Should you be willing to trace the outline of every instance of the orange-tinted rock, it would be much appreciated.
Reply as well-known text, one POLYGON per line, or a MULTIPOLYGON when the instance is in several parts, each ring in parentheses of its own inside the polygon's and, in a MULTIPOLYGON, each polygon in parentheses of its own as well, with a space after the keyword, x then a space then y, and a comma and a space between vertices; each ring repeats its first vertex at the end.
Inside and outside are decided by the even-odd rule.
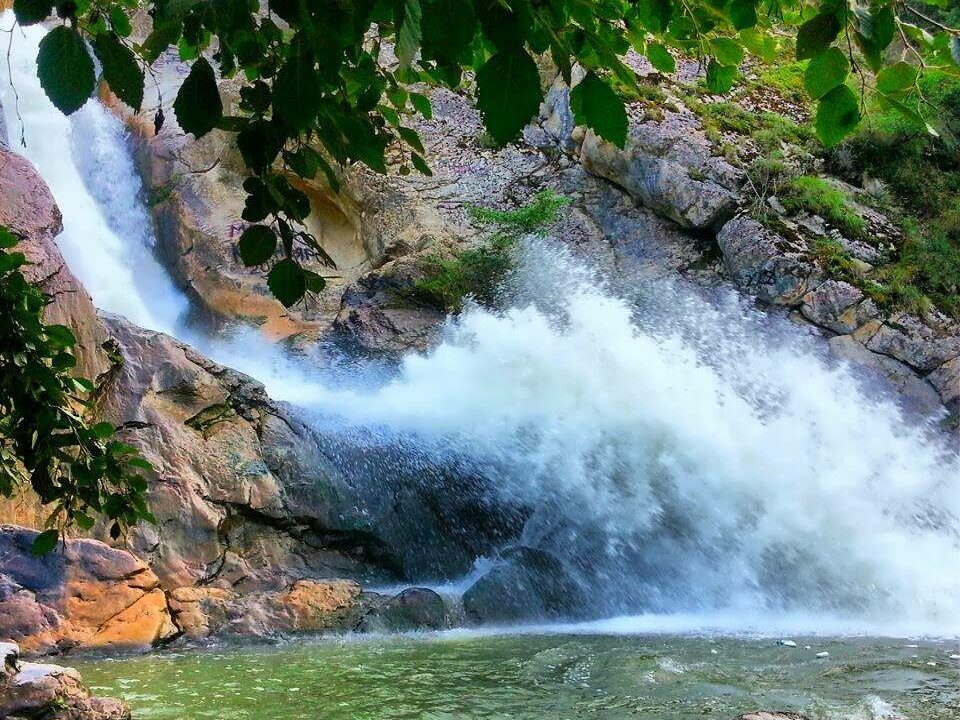
POLYGON ((301 580, 296 582, 287 590, 278 594, 273 603, 279 614, 288 624, 290 630, 301 631, 317 631, 334 627, 343 627, 346 619, 356 614, 356 602, 361 593, 361 588, 356 582, 345 580, 301 580))
POLYGON ((46 556, 36 557, 30 550, 37 532, 13 526, 0 526, 0 554, 3 558, 0 577, 0 638, 14 639, 28 652, 44 653, 56 649, 108 647, 130 649, 145 649, 175 634, 176 630, 170 619, 164 594, 155 575, 142 560, 125 551, 113 548, 95 540, 68 540, 46 556))

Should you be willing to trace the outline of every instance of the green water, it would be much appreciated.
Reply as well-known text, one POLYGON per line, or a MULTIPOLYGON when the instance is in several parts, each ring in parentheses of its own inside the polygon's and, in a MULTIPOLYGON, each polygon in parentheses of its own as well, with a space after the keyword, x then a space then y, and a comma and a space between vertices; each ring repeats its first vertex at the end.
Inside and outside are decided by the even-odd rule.
POLYGON ((783 647, 770 640, 660 636, 554 635, 445 635, 421 637, 399 636, 314 641, 271 647, 246 647, 74 663, 98 694, 119 696, 130 703, 138 720, 187 720, 205 718, 364 720, 425 719, 558 720, 570 718, 673 720, 729 718, 754 709, 785 709, 803 712, 816 719, 874 720, 905 717, 911 720, 958 720, 960 716, 960 662, 948 657, 957 651, 957 642, 908 645, 911 641, 858 639, 833 640, 796 638, 798 648, 783 647), (814 657, 825 650, 830 658, 814 657))

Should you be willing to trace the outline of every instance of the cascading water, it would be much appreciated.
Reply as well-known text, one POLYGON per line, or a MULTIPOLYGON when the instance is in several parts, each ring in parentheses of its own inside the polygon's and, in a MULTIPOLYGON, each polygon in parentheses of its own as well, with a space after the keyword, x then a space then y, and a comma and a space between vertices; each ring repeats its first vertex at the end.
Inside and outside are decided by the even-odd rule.
POLYGON ((246 337, 241 355, 228 343, 198 339, 180 321, 187 304, 152 255, 152 231, 120 123, 92 101, 68 121, 51 106, 36 81, 34 60, 40 29, 15 30, 12 68, 19 104, 5 83, 0 91, 15 145, 22 118, 28 156, 43 174, 63 211, 65 229, 58 242, 98 305, 144 325, 192 339, 218 359, 259 376, 279 399, 294 400, 316 416, 316 425, 346 444, 375 437, 415 451, 416 463, 455 461, 488 481, 498 502, 529 514, 518 543, 555 556, 583 594, 577 613, 593 617, 651 612, 742 626, 779 614, 805 615, 814 630, 828 615, 877 628, 960 635, 960 469, 956 455, 914 422, 906 422, 893 402, 868 393, 853 373, 820 357, 812 339, 741 305, 731 292, 708 301, 670 283, 651 284, 629 302, 590 277, 553 245, 533 244, 520 264, 509 309, 498 313, 472 306, 449 326, 445 341, 429 354, 407 356, 395 378, 364 391, 346 391, 321 383, 290 382, 291 366, 276 371, 276 354, 263 343, 260 363, 250 363, 252 335, 246 337))

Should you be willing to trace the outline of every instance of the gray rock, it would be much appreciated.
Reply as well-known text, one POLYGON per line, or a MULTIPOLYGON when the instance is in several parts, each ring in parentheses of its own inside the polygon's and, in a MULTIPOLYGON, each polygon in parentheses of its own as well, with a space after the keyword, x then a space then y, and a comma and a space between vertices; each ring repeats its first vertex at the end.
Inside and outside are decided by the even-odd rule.
POLYGON ((937 389, 944 404, 955 411, 959 409, 960 403, 960 358, 954 358, 939 367, 927 376, 927 380, 937 389))
POLYGON ((866 344, 869 349, 898 359, 923 372, 930 372, 960 355, 960 333, 955 323, 950 323, 940 328, 933 328, 915 316, 902 312, 889 317, 866 344))
POLYGON ((850 333, 869 319, 876 318, 880 314, 872 302, 861 303, 864 296, 859 289, 843 281, 827 280, 802 297, 801 313, 813 323, 841 334, 850 333))
POLYGON ((816 268, 801 251, 781 236, 769 230, 756 221, 746 216, 740 216, 724 224, 717 236, 717 241, 723 256, 724 265, 730 277, 742 288, 767 303, 791 306, 799 304, 806 293, 820 284, 820 277, 816 268))
POLYGON ((942 412, 941 398, 933 384, 918 376, 916 372, 906 364, 888 356, 872 352, 853 336, 847 335, 839 335, 828 340, 831 352, 838 357, 864 369, 888 381, 900 395, 902 402, 906 407, 923 415, 934 416, 942 412))
POLYGON ((715 172, 711 172, 704 167, 705 158, 684 158, 689 164, 670 154, 673 143, 681 141, 679 137, 667 139, 661 136, 652 136, 645 125, 643 132, 632 132, 624 151, 602 140, 591 131, 587 131, 581 150, 581 161, 585 169, 610 180, 624 189, 637 201, 687 228, 700 229, 711 227, 732 211, 736 196, 732 189, 721 184, 715 172))
POLYGON ((450 619, 447 607, 441 595, 431 589, 415 587, 405 590, 375 607, 361 619, 357 629, 365 632, 378 631, 396 631, 439 630, 450 626, 450 619))
POLYGON ((576 617, 582 613, 585 599, 583 591, 568 573, 559 559, 550 553, 527 547, 518 547, 505 556, 500 562, 467 590, 463 597, 464 611, 470 619, 483 623, 544 620, 576 617))
POLYGON ((76 670, 58 665, 19 662, 17 645, 5 643, 1 649, 6 657, 6 664, 0 672, 0 718, 17 717, 47 720, 130 720, 130 709, 117 699, 92 697, 76 670))

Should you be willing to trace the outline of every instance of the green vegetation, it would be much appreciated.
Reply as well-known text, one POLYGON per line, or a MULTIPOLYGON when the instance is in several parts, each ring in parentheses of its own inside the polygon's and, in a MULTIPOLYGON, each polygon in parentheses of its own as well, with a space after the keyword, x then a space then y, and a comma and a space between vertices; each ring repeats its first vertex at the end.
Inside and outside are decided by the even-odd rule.
POLYGON ((805 211, 821 216, 848 237, 852 239, 860 239, 866 235, 866 223, 850 205, 844 193, 829 182, 821 178, 810 176, 800 176, 789 180, 780 189, 778 196, 786 209, 792 213, 805 211))
POLYGON ((0 326, 0 497, 11 497, 28 481, 42 503, 52 507, 47 530, 38 536, 33 549, 39 553, 50 551, 58 541, 60 527, 73 522, 85 530, 93 527, 95 515, 102 515, 111 523, 110 536, 118 538, 124 527, 141 519, 153 521, 145 503, 147 483, 138 471, 152 468, 136 449, 114 439, 115 428, 105 421, 91 425, 83 417, 84 397, 95 389, 89 381, 70 375, 76 363, 72 350, 77 341, 70 329, 62 325, 46 325, 42 314, 50 299, 27 280, 20 270, 26 263, 25 255, 15 249, 20 239, 0 226, 0 316, 4 319, 0 326))
POLYGON ((406 294, 406 299, 412 303, 434 307, 444 311, 455 312, 461 309, 465 300, 470 298, 484 306, 494 305, 497 286, 512 266, 511 253, 518 239, 524 235, 544 232, 556 219, 558 211, 570 201, 550 191, 540 192, 529 204, 509 211, 478 207, 471 208, 471 213, 482 225, 498 227, 493 237, 480 247, 464 250, 450 260, 434 257, 425 259, 426 276, 417 282, 406 294))
MULTIPOLYGON (((898 111, 877 100, 868 121, 844 146, 859 173, 882 181, 886 185, 893 212, 900 215, 904 238, 891 263, 878 269, 871 294, 879 304, 889 307, 905 307, 918 311, 928 309, 932 304, 955 317, 960 317, 960 142, 960 79, 944 73, 931 72, 917 80, 917 91, 930 108, 929 118, 939 135, 920 131, 898 111)), ((838 153, 830 153, 827 160, 838 173, 844 172, 845 158, 838 153)))
MULTIPOLYGON (((40 82, 53 103, 65 113, 75 112, 94 92, 99 78, 105 80, 120 100, 138 111, 144 99, 144 80, 153 63, 172 47, 191 65, 172 104, 180 128, 198 138, 215 129, 232 133, 250 176, 243 186, 248 195, 242 219, 259 227, 249 244, 265 249, 269 232, 282 252, 268 270, 269 288, 287 306, 322 284, 292 256, 295 243, 323 251, 303 223, 310 211, 309 197, 291 184, 288 172, 308 180, 320 175, 336 189, 341 166, 360 161, 377 172, 387 172, 388 147, 401 172, 430 173, 422 143, 409 121, 412 116, 431 117, 430 100, 417 90, 424 85, 462 88, 465 75, 472 74, 474 95, 488 134, 498 145, 513 141, 537 112, 543 95, 536 57, 549 56, 569 85, 574 64, 584 69, 586 78, 571 93, 575 118, 612 143, 624 146, 627 124, 623 99, 648 93, 622 59, 630 48, 647 57, 659 72, 672 72, 677 54, 705 60, 705 89, 715 96, 732 90, 747 52, 769 61, 788 54, 799 62, 809 61, 802 83, 817 105, 814 127, 821 142, 832 146, 854 131, 861 118, 858 96, 844 83, 851 67, 875 76, 880 98, 922 128, 925 104, 909 92, 917 73, 885 51, 898 38, 923 68, 960 74, 960 38, 941 22, 922 20, 899 0, 729 0, 350 0, 271 0, 265 5, 247 0, 149 0, 142 4, 128 0, 14 0, 14 13, 21 26, 45 22, 55 15, 56 26, 41 42, 37 65, 40 82), (227 116, 218 88, 219 78, 234 78, 240 100, 227 116), (141 42, 132 41, 134 12, 151 21, 150 34, 141 42)), ((767 72, 770 85, 798 94, 796 66, 767 72)), ((164 124, 162 112, 156 113, 155 126, 164 124)))

